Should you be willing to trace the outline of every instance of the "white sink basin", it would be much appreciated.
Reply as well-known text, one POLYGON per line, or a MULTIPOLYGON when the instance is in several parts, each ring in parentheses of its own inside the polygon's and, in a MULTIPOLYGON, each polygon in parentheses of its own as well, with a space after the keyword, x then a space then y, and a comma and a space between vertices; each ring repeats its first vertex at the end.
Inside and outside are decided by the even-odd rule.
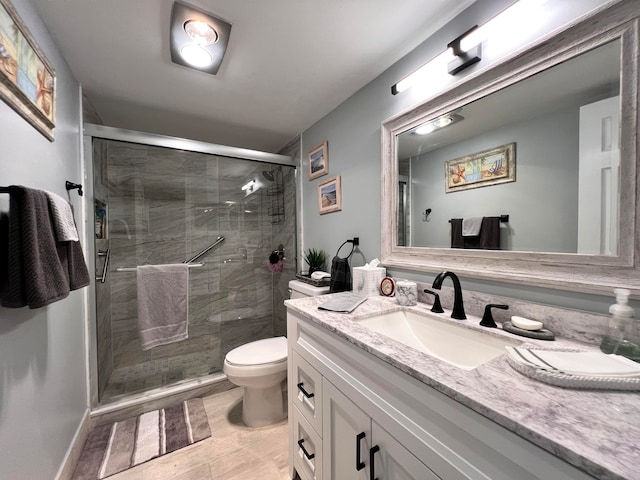
POLYGON ((465 370, 471 370, 506 352, 504 346, 517 346, 523 343, 515 339, 505 338, 492 335, 479 330, 467 328, 437 318, 419 314, 411 311, 399 311, 354 321, 358 324, 422 352, 465 370))

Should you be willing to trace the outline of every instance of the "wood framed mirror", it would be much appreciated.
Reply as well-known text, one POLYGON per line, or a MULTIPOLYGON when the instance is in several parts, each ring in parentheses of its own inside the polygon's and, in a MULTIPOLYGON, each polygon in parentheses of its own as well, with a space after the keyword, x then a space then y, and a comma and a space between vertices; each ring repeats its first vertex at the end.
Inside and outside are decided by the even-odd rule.
POLYGON ((609 294, 614 287, 630 288, 634 297, 640 296, 640 281, 637 213, 639 208, 638 167, 638 13, 633 1, 623 1, 591 14, 525 51, 514 54, 489 69, 468 76, 463 82, 427 101, 382 123, 382 261, 385 266, 433 273, 446 269, 469 277, 589 293, 609 294), (460 220, 469 218, 469 223, 491 217, 499 238, 483 244, 460 240, 460 220), (418 135, 415 131, 426 125, 429 135, 418 135))

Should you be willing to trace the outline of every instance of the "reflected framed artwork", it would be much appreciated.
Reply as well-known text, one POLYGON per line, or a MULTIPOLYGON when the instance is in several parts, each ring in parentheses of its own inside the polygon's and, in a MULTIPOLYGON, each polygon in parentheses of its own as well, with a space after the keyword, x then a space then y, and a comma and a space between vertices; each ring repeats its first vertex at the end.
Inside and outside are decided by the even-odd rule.
POLYGON ((327 141, 323 141, 321 144, 310 150, 308 154, 309 174, 309 180, 328 174, 328 145, 327 141))
POLYGON ((9 0, 0 0, 0 97, 4 101, 50 141, 54 139, 53 131, 55 126, 55 72, 45 56, 36 43, 26 26, 9 0))
POLYGON ((318 195, 319 213, 324 214, 342 210, 341 185, 341 176, 337 176, 318 184, 318 195))
POLYGON ((445 162, 445 189, 447 193, 515 181, 515 142, 503 145, 445 162))

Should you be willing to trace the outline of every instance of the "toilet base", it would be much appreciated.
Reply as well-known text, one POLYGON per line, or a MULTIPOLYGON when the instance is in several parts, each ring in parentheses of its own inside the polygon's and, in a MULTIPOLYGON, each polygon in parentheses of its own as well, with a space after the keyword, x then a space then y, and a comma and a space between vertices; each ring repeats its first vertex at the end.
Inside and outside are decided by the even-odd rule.
POLYGON ((274 386, 265 388, 254 388, 244 387, 244 391, 242 411, 242 419, 246 426, 253 427, 261 427, 273 424, 284 420, 287 416, 286 405, 283 399, 282 383, 279 383, 274 386))

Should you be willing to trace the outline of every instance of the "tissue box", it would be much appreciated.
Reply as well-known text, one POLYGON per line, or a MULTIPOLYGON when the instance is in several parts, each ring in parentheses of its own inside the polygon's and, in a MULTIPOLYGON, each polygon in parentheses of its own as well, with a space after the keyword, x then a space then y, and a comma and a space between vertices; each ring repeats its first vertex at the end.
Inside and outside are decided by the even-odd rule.
POLYGON ((380 283, 386 275, 386 268, 382 267, 354 267, 352 273, 353 291, 368 296, 376 296, 380 294, 380 283))

